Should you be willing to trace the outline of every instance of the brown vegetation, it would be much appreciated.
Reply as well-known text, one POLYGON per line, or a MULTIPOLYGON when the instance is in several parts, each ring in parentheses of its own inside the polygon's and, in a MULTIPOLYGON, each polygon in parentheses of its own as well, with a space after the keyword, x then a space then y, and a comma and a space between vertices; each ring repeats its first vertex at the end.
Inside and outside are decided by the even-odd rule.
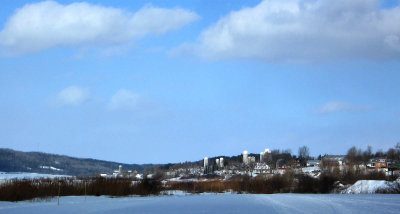
POLYGON ((328 176, 333 178, 336 180, 341 182, 345 184, 354 184, 356 181, 361 180, 387 180, 391 177, 387 177, 383 171, 372 170, 368 171, 364 169, 360 169, 359 167, 355 166, 346 166, 341 170, 337 167, 331 167, 323 170, 322 176, 323 175, 328 176))
POLYGON ((156 180, 145 179, 134 184, 132 179, 118 178, 95 178, 80 180, 70 178, 42 179, 24 180, 10 180, 0 185, 0 201, 14 201, 29 200, 37 198, 42 199, 58 196, 80 196, 84 195, 93 196, 107 195, 108 196, 147 195, 158 195, 162 189, 161 183, 156 180))
POLYGON ((146 179, 138 181, 128 178, 86 178, 80 179, 66 178, 46 179, 20 180, 10 180, 6 181, 0 185, 0 201, 16 201, 38 199, 44 199, 58 196, 99 196, 103 195, 110 196, 119 196, 138 195, 142 196, 151 195, 158 195, 164 190, 179 190, 190 193, 201 193, 205 192, 220 193, 224 192, 262 194, 283 193, 329 193, 333 191, 338 183, 351 184, 358 180, 382 180, 387 178, 382 172, 374 171, 369 172, 361 171, 356 168, 350 167, 341 171, 337 168, 326 170, 317 178, 302 174, 296 174, 292 171, 288 171, 282 175, 267 175, 252 177, 245 175, 239 175, 228 180, 216 180, 190 181, 186 182, 178 181, 170 181, 162 185, 161 180, 151 179, 146 179))
POLYGON ((226 192, 244 193, 261 194, 284 193, 294 192, 301 193, 325 193, 330 192, 333 188, 334 180, 324 178, 318 183, 318 179, 312 178, 308 176, 302 175, 297 179, 293 173, 289 172, 282 175, 275 175, 266 177, 260 176, 254 178, 247 176, 240 176, 234 179, 226 181, 214 181, 192 182, 167 182, 167 190, 179 190, 191 193, 213 192, 217 193, 226 192), (327 185, 331 185, 328 188, 327 185))

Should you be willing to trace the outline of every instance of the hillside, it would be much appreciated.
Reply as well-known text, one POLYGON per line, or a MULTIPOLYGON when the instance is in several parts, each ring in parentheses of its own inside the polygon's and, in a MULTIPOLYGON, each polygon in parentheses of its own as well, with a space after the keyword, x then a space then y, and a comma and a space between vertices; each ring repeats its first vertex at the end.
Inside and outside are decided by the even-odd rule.
POLYGON ((0 171, 7 172, 31 172, 55 174, 76 175, 93 175, 101 173, 112 173, 121 164, 125 170, 135 170, 139 172, 142 172, 146 170, 150 170, 157 165, 147 164, 142 165, 136 164, 126 164, 114 162, 92 159, 77 158, 61 155, 50 154, 38 152, 24 152, 7 149, 0 149, 0 171))
MULTIPOLYGON (((135 170, 139 172, 151 171, 155 168, 162 170, 197 167, 203 166, 203 160, 193 161, 186 161, 182 163, 154 164, 127 164, 93 159, 85 158, 78 158, 61 155, 51 154, 39 152, 24 152, 8 149, 0 148, 0 171, 7 172, 29 172, 53 174, 74 175, 97 175, 100 173, 106 173, 110 174, 117 169, 119 165, 122 165, 124 170, 135 170)), ((234 166, 240 164, 242 159, 242 155, 238 155, 234 156, 224 156, 209 157, 209 164, 215 164, 215 159, 222 157, 224 158, 225 165, 229 165, 234 166)), ((291 158, 291 154, 282 153, 278 152, 272 152, 272 160, 274 163, 278 159, 282 159, 286 160, 291 158)), ((259 154, 255 154, 251 153, 250 156, 254 156, 258 160, 259 158, 259 154)))

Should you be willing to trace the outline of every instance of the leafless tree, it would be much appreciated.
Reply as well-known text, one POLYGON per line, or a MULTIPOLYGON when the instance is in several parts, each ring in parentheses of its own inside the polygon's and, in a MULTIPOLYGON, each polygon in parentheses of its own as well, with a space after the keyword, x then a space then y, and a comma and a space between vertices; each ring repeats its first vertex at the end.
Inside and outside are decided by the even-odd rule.
POLYGON ((309 158, 309 148, 307 146, 303 146, 299 148, 298 152, 300 164, 303 166, 305 166, 307 161, 309 158))
POLYGON ((298 152, 299 158, 304 159, 308 159, 309 157, 309 148, 307 146, 303 146, 299 148, 298 152))

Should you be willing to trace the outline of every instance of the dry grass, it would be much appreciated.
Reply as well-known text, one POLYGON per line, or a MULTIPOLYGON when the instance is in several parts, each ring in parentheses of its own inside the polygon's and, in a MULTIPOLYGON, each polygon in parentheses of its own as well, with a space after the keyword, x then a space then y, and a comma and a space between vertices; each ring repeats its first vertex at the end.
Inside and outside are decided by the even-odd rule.
POLYGON ((81 195, 96 196, 105 195, 109 196, 146 195, 158 195, 162 189, 161 181, 145 179, 134 184, 132 179, 116 178, 95 178, 80 180, 69 178, 43 179, 23 180, 10 180, 0 185, 0 201, 12 201, 31 200, 36 198, 43 199, 54 197, 59 195, 62 196, 83 196, 81 195))

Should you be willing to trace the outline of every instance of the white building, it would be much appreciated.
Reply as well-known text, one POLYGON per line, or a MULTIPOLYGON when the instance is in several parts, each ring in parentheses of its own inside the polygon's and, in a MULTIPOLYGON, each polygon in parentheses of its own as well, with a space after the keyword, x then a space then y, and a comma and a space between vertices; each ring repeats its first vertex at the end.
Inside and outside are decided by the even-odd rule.
POLYGON ((255 172, 260 173, 267 173, 270 169, 270 168, 267 164, 261 163, 257 163, 254 169, 255 172))
POLYGON ((208 159, 206 156, 204 159, 204 168, 208 167, 208 159))
POLYGON ((220 163, 220 167, 223 168, 224 166, 224 159, 225 158, 221 157, 219 163, 220 163))
POLYGON ((262 163, 264 160, 264 154, 266 153, 262 152, 260 154, 260 161, 258 162, 262 163))
POLYGON ((243 152, 243 162, 244 164, 248 164, 249 163, 248 158, 248 152, 249 151, 245 150, 243 152))

